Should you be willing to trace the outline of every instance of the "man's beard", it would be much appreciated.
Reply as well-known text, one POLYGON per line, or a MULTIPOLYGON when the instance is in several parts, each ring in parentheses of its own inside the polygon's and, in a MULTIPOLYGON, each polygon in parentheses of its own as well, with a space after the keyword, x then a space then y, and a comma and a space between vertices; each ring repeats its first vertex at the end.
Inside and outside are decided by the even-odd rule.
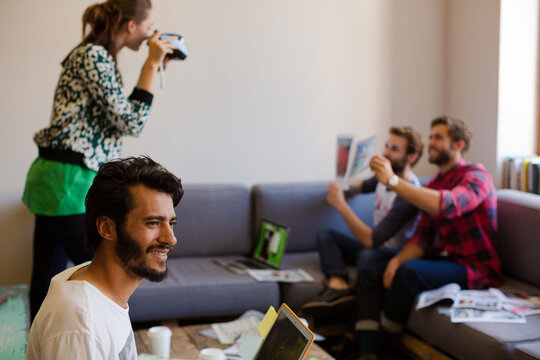
POLYGON ((388 157, 386 158, 390 161, 392 169, 394 173, 402 173, 406 166, 406 157, 398 160, 391 159, 388 157))
POLYGON ((449 149, 442 149, 440 150, 439 150, 437 155, 434 159, 429 158, 429 162, 440 166, 449 162, 451 157, 451 154, 449 149))
POLYGON ((151 246, 144 251, 138 242, 128 234, 122 226, 120 226, 117 231, 118 239, 115 245, 115 251, 124 266, 130 271, 137 276, 145 278, 153 282, 161 282, 167 275, 168 271, 165 260, 160 266, 165 269, 161 272, 160 272, 146 266, 146 255, 156 248, 161 249, 169 249, 172 247, 165 245, 159 245, 151 246))

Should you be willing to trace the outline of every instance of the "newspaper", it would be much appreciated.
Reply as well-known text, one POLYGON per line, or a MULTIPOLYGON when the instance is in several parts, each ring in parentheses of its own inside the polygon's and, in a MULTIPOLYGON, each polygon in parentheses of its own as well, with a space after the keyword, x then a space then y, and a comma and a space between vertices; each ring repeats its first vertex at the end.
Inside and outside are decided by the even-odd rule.
POLYGON ((340 135, 337 139, 337 150, 336 173, 336 184, 338 184, 342 190, 348 190, 349 186, 348 182, 350 178, 357 177, 367 169, 371 158, 375 155, 376 135, 356 142, 354 136, 350 135, 340 135))
POLYGON ((233 321, 221 323, 215 323, 211 325, 211 327, 216 335, 218 339, 221 344, 231 344, 236 342, 241 336, 249 331, 249 330, 257 328, 261 320, 252 315, 247 317, 238 319, 233 321))
POLYGON ((451 310, 451 322, 455 323, 472 322, 488 322, 511 323, 526 323, 525 317, 508 311, 502 310, 482 310, 470 308, 457 308, 453 307, 451 310))
POLYGON ((509 311, 516 314, 524 316, 532 315, 540 313, 540 295, 528 295, 521 292, 516 292, 491 288, 489 289, 501 302, 501 306, 504 310, 509 311))
POLYGON ((421 309, 443 300, 451 300, 453 304, 450 309, 450 314, 451 321, 455 323, 470 322, 491 322, 514 323, 526 323, 525 315, 528 315, 540 313, 540 296, 537 302, 530 298, 518 297, 509 297, 510 293, 506 293, 498 289, 492 288, 488 290, 462 290, 458 284, 454 283, 450 283, 440 288, 428 291, 422 292, 419 297, 416 309, 421 309))
POLYGON ((268 281, 273 282, 285 282, 289 283, 304 282, 313 282, 314 280, 312 276, 302 269, 275 270, 252 270, 250 269, 246 272, 257 281, 266 282, 268 281))

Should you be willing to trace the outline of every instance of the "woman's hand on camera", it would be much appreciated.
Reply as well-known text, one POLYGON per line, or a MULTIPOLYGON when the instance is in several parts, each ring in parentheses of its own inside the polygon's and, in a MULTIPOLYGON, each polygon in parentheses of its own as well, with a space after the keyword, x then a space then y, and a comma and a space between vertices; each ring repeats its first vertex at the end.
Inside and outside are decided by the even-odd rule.
POLYGON ((164 69, 169 59, 165 56, 168 54, 172 54, 176 46, 171 44, 170 45, 170 41, 179 37, 173 36, 163 39, 159 39, 163 32, 159 31, 155 31, 147 40, 149 48, 149 52, 147 61, 149 62, 154 66, 159 66, 160 63, 163 63, 164 69))

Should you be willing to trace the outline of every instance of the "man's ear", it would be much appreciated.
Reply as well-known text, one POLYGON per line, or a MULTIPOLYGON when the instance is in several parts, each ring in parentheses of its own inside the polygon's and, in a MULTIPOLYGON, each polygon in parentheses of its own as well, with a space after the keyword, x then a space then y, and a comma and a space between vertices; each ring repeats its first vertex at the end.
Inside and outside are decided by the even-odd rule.
POLYGON ((461 153, 462 153, 464 148, 465 148, 465 141, 463 140, 459 140, 455 141, 452 141, 452 143, 451 145, 453 149, 458 151, 461 153))
POLYGON ((117 239, 116 226, 115 221, 108 217, 104 216, 100 216, 96 221, 96 224, 97 230, 101 237, 105 240, 113 241, 117 239))
POLYGON ((408 164, 412 166, 417 160, 419 155, 417 154, 419 153, 410 153, 412 154, 408 154, 407 157, 408 164))
POLYGON ((135 21, 133 20, 128 20, 126 24, 126 29, 128 33, 131 33, 135 31, 137 25, 135 21))

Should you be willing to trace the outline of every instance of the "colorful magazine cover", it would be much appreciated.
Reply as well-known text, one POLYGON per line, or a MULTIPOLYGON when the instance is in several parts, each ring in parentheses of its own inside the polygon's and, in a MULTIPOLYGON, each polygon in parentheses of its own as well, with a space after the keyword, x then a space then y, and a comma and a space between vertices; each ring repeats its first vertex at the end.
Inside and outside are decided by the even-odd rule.
POLYGON ((339 135, 337 139, 337 150, 336 173, 336 182, 342 190, 348 190, 348 180, 351 178, 357 177, 368 168, 370 159, 375 155, 376 135, 359 141, 355 141, 353 136, 347 135, 339 135))

